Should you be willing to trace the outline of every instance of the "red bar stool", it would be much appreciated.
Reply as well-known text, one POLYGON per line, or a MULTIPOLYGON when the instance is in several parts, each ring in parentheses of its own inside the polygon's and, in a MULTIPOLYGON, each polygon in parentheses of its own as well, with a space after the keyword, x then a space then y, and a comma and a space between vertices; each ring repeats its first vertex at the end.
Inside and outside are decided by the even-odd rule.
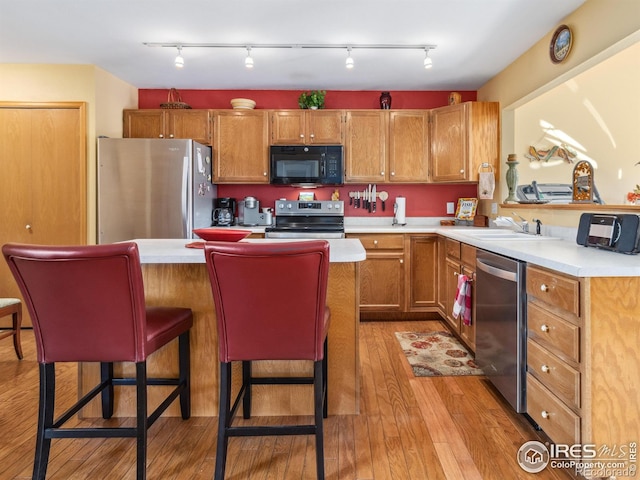
POLYGON ((252 243, 206 242, 204 249, 216 310, 220 369, 220 391, 215 480, 224 480, 229 436, 315 435, 317 479, 324 479, 323 418, 327 417, 327 335, 331 314, 326 304, 326 296, 329 265, 329 244, 325 240, 281 243, 252 243), (233 426, 232 422, 241 399, 244 419, 250 418, 252 385, 314 384, 314 423, 309 425, 249 426, 233 426), (314 367, 312 377, 252 377, 251 362, 260 360, 311 360, 314 367), (231 403, 232 361, 242 361, 242 386, 235 400, 231 403))
POLYGON ((52 438, 70 438, 127 437, 136 438, 137 454, 137 480, 146 479, 147 431, 172 402, 179 397, 182 419, 190 418, 190 364, 189 331, 193 323, 192 312, 189 308, 171 307, 146 307, 138 249, 134 242, 109 245, 73 246, 66 247, 10 244, 3 246, 2 251, 22 293, 33 322, 40 376, 40 400, 33 479, 45 479, 52 438), (55 366, 57 362, 101 362, 101 382, 58 418, 54 420, 55 398, 55 366), (114 385, 134 385, 136 389, 136 427, 119 427, 61 428, 94 397, 101 395, 103 418, 110 418, 113 413, 114 385), (179 374, 174 378, 147 378, 146 359, 153 353, 178 337, 179 374), (147 409, 147 385, 175 386, 161 404, 149 415, 147 409), (114 362, 135 362, 135 377, 125 378, 114 377, 114 362))
POLYGON ((20 299, 12 298, 0 298, 0 318, 12 315, 12 327, 5 330, 0 330, 0 340, 12 336, 15 351, 18 359, 22 359, 23 355, 21 346, 20 335, 22 319, 22 304, 20 299))

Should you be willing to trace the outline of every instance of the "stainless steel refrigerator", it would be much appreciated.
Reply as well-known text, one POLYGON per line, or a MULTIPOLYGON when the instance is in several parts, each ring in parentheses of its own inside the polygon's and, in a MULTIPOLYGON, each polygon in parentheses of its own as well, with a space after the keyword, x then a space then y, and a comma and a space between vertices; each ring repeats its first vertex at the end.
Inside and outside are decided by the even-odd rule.
POLYGON ((98 138, 97 150, 98 243, 103 244, 142 238, 193 238, 192 229, 212 226, 213 200, 216 196, 216 188, 211 181, 211 148, 191 140, 177 139, 130 139, 98 138))

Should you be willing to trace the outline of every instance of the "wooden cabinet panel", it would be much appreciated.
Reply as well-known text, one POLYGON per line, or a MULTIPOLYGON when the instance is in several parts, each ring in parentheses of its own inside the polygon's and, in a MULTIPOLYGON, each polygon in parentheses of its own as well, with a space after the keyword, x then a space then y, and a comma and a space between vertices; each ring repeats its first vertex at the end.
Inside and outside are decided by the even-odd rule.
POLYGON ((539 303, 535 300, 531 299, 528 303, 527 313, 528 331, 528 336, 548 349, 552 351, 557 355, 574 362, 580 362, 580 327, 567 321, 544 308, 544 305, 539 303))
POLYGON ((315 144, 334 145, 343 143, 343 129, 344 123, 342 110, 276 110, 271 113, 271 143, 285 145, 305 145, 315 144))
POLYGON ((428 181, 429 149, 429 112, 421 110, 408 110, 404 111, 391 111, 389 117, 389 154, 388 181, 397 182, 415 183, 428 181))
POLYGON ((497 171, 499 155, 499 104, 495 102, 467 102, 431 110, 431 181, 439 182, 478 181, 478 171, 480 166, 486 163, 491 166, 497 171))
POLYGON ((456 259, 460 259, 461 255, 461 243, 458 241, 449 238, 445 238, 445 256, 456 259))
POLYGON ((345 161, 345 182, 356 183, 367 183, 371 182, 380 183, 386 181, 387 143, 388 117, 384 111, 346 111, 345 161))
POLYGON ((268 112, 263 110, 239 111, 216 111, 214 115, 214 143, 213 147, 214 165, 214 183, 269 183, 268 160, 269 139, 268 134, 268 112))
POLYGON ((360 263, 360 311, 375 311, 398 312, 404 310, 404 251, 388 250, 384 251, 367 252, 367 259, 360 263))
POLYGON ((570 445, 580 443, 581 418, 566 406, 537 380, 533 375, 527 373, 527 412, 534 420, 549 436, 556 443, 562 443, 570 445))
POLYGON ((357 237, 361 242, 363 246, 366 250, 383 249, 391 249, 404 250, 404 234, 358 234, 357 237))
POLYGON ((537 344, 536 342, 529 339, 527 343, 527 371, 534 376, 553 393, 569 406, 580 408, 580 373, 576 370, 537 344))
POLYGON ((579 316, 580 314, 579 304, 580 300, 579 295, 579 283, 577 279, 568 277, 555 272, 550 272, 530 266, 527 270, 527 278, 526 282, 527 294, 535 297, 546 303, 579 316))
POLYGON ((191 139, 210 146, 212 142, 211 119, 211 111, 204 109, 142 109, 138 110, 123 110, 123 138, 162 138, 191 139))
POLYGON ((406 280, 407 290, 409 294, 408 303, 408 311, 433 311, 437 304, 437 295, 438 291, 437 276, 437 235, 431 235, 429 236, 410 236, 409 241, 409 262, 408 275, 406 280))

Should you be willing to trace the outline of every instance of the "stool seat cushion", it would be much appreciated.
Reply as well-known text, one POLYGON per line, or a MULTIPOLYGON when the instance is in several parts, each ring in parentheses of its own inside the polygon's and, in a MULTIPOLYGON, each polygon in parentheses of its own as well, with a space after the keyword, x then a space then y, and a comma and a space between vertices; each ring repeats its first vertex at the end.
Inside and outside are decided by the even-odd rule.
POLYGON ((148 307, 146 310, 146 330, 147 338, 146 351, 153 352, 157 350, 191 328, 193 324, 193 318, 191 309, 178 307, 148 307))

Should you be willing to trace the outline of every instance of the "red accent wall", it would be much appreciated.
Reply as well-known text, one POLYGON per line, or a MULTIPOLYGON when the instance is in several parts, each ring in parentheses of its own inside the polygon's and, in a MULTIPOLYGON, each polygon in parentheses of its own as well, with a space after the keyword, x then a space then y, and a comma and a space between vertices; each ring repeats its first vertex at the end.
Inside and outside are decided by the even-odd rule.
MULTIPOLYGON (((255 100, 257 109, 299 109, 298 100, 301 90, 180 90, 181 99, 193 108, 201 108, 224 109, 231 108, 230 100, 234 98, 249 98, 255 100)), ((391 91, 392 101, 392 109, 428 109, 444 106, 448 104, 449 91, 391 91)), ((379 109, 379 102, 380 92, 376 91, 328 91, 325 98, 325 109, 379 109)), ((138 108, 159 108, 160 104, 167 101, 168 90, 164 89, 139 89, 138 108)), ((475 101, 477 97, 477 91, 461 91, 462 101, 475 101)))
MULTIPOLYGON (((393 217, 393 200, 398 196, 406 197, 406 215, 410 217, 446 216, 446 202, 456 202, 459 197, 477 197, 477 186, 473 184, 414 184, 408 185, 378 184, 378 191, 386 190, 389 196, 384 213, 379 203, 376 214, 349 205, 349 191, 363 191, 367 185, 346 185, 338 188, 340 199, 345 201, 345 216, 393 217)), ((230 102, 231 98, 249 98, 255 100, 257 109, 299 109, 297 101, 302 90, 180 90, 182 100, 194 108, 226 109, 231 107, 230 102)), ((301 188, 279 187, 268 185, 218 185, 218 197, 232 197, 239 201, 248 196, 255 196, 260 202, 261 207, 273 207, 275 200, 281 198, 296 199, 301 188)), ((392 98, 392 109, 430 109, 448 105, 449 91, 390 91, 392 98)), ((329 109, 379 109, 380 91, 328 91, 325 98, 325 107, 329 109)), ((139 94, 139 108, 159 108, 160 104, 167 101, 168 89, 140 89, 139 94)), ((329 200, 335 188, 324 187, 313 190, 318 200, 329 200)), ((462 101, 476 101, 477 91, 461 91, 462 101)))
MULTIPOLYGON (((441 184, 409 184, 405 185, 377 184, 377 192, 386 191, 389 195, 384 213, 379 200, 376 213, 370 213, 362 208, 358 209, 349 204, 349 192, 362 191, 369 186, 351 184, 337 187, 340 197, 345 203, 345 215, 353 217, 393 217, 393 203, 397 196, 406 196, 406 216, 411 217, 446 217, 446 202, 453 202, 457 204, 458 198, 469 197, 477 197, 477 184, 459 184, 455 185, 441 184)), ((294 187, 263 185, 228 185, 222 184, 217 186, 218 190, 218 197, 232 197, 239 201, 248 196, 252 196, 260 200, 260 207, 273 207, 277 199, 284 198, 291 200, 297 199, 299 191, 314 192, 316 200, 329 200, 336 187, 324 187, 313 189, 294 187)))

